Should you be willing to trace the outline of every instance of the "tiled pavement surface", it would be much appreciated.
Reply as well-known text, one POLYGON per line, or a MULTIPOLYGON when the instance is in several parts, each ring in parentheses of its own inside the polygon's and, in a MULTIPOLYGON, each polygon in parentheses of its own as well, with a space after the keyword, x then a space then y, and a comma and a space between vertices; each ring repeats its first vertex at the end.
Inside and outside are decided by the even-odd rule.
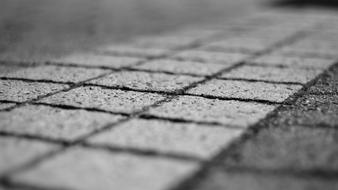
POLYGON ((187 29, 177 32, 142 39, 123 45, 107 45, 92 52, 71 55, 46 62, 33 63, 1 61, 0 84, 0 142, 1 152, 0 161, 1 189, 144 189, 151 190, 174 189, 338 189, 338 141, 337 134, 338 111, 337 70, 338 46, 337 35, 338 15, 332 12, 316 11, 301 12, 267 11, 241 20, 187 29))

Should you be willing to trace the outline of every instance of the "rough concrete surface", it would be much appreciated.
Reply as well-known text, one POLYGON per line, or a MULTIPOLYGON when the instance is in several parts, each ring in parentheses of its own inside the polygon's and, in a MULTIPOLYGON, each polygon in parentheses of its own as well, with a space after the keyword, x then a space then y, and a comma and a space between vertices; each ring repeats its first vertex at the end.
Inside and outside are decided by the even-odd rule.
POLYGON ((179 90, 195 82, 202 80, 203 78, 184 76, 155 73, 150 73, 139 71, 122 71, 124 72, 113 73, 109 75, 102 78, 87 82, 90 84, 94 84, 106 86, 111 87, 125 87, 135 89, 143 90, 162 91, 166 91, 170 92, 174 91, 179 90))
POLYGON ((0 189, 21 189, 25 190, 60 189, 192 190, 196 189, 263 190, 300 189, 305 190, 337 189, 338 155, 337 142, 338 102, 337 37, 338 16, 336 12, 313 8, 285 9, 262 7, 240 9, 235 7, 243 2, 243 8, 252 4, 247 0, 230 1, 212 0, 175 0, 171 1, 157 0, 93 0, 50 1, 28 0, 24 2, 13 0, 3 0, 0 10, 0 189))

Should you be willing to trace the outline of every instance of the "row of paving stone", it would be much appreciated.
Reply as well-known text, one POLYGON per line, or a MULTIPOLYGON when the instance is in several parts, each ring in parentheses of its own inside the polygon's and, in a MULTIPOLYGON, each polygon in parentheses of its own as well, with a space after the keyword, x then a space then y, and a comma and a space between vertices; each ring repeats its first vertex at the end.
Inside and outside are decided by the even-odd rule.
POLYGON ((216 163, 199 174, 199 178, 192 179, 179 189, 250 189, 254 190, 263 189, 317 189, 321 189, 334 190, 338 189, 337 179, 338 163, 337 164, 338 148, 338 133, 337 129, 338 123, 338 63, 321 77, 312 87, 308 88, 298 100, 294 104, 281 107, 275 114, 266 120, 258 124, 251 130, 237 143, 226 154, 221 153, 214 162, 216 163))
MULTIPOLYGON (((201 163, 210 159, 244 131, 248 127, 263 118, 291 95, 295 93, 335 62, 336 56, 318 52, 314 44, 298 45, 298 41, 316 41, 337 44, 327 33, 332 32, 330 27, 323 32, 316 29, 318 23, 323 25, 330 19, 335 19, 335 15, 288 15, 280 13, 263 13, 258 20, 280 19, 281 23, 265 26, 259 25, 259 29, 244 29, 233 31, 229 29, 194 31, 190 30, 149 39, 141 39, 131 45, 113 45, 101 48, 96 53, 77 54, 44 63, 29 64, 2 65, 0 94, 1 104, 0 122, 1 146, 5 149, 0 168, 4 185, 25 183, 29 186, 58 187, 81 189, 106 189, 107 187, 123 189, 160 189, 167 188, 190 175, 199 168, 201 163), (292 55, 285 47, 293 47, 292 55), (299 31, 306 38, 302 39, 298 36, 299 31), (41 163, 34 164, 40 158, 41 163)), ((323 45, 319 48, 333 49, 332 45, 323 45)))

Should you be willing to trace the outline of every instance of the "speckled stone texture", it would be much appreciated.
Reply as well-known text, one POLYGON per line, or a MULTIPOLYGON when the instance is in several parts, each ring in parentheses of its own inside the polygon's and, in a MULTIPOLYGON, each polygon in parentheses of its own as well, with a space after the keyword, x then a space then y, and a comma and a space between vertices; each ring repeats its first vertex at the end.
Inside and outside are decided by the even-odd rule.
POLYGON ((100 129, 107 125, 116 122, 123 117, 104 113, 95 112, 91 112, 83 110, 67 110, 58 108, 54 108, 46 106, 38 106, 28 105, 30 106, 20 107, 8 112, 0 112, 0 130, 17 134, 27 134, 35 136, 52 138, 56 139, 75 140, 80 137, 100 129))
POLYGON ((1 136, 0 141, 1 150, 0 163, 0 175, 12 169, 28 162, 35 158, 53 150, 56 150, 59 146, 43 142, 28 140, 18 138, 1 136))
POLYGON ((173 123, 168 121, 135 119, 114 128, 101 134, 99 134, 90 139, 90 142, 96 144, 135 148, 145 150, 154 150, 159 152, 180 154, 187 155, 192 155, 204 159, 209 159, 214 155, 232 140, 239 136, 243 131, 243 129, 229 129, 222 127, 210 127, 206 125, 202 125, 178 123, 173 123))
POLYGON ((83 54, 77 53, 79 54, 73 54, 59 58, 54 60, 54 62, 64 64, 69 64, 82 66, 97 67, 118 68, 131 66, 136 64, 141 61, 143 60, 139 58, 127 57, 126 55, 125 57, 121 56, 116 57, 109 55, 95 54, 85 53, 81 53, 83 54))
POLYGON ((188 51, 183 51, 179 53, 174 55, 173 58, 186 61, 195 61, 209 63, 217 63, 222 64, 233 65, 243 60, 248 57, 248 55, 240 53, 236 53, 216 52, 211 52, 199 50, 186 50, 188 51))
POLYGON ((109 111, 116 112, 125 112, 130 113, 142 110, 146 106, 152 105, 157 101, 161 100, 164 98, 162 95, 154 94, 149 94, 140 92, 126 91, 120 90, 106 89, 98 87, 82 87, 78 88, 65 92, 57 94, 39 101, 42 102, 51 104, 66 105, 84 108, 92 108, 109 111))
POLYGON ((201 84, 194 88, 188 91, 188 93, 198 95, 209 95, 217 97, 226 98, 238 98, 247 99, 262 100, 266 100, 274 102, 283 102, 287 98, 302 88, 302 86, 298 85, 268 84, 270 83, 258 82, 237 81, 229 80, 221 80, 215 79, 210 81, 205 84, 201 84))
POLYGON ((194 82, 202 80, 203 78, 194 77, 188 76, 177 75, 173 75, 157 73, 150 73, 138 71, 124 71, 120 72, 113 73, 105 77, 95 80, 87 82, 90 84, 95 84, 112 87, 125 87, 133 89, 147 90, 158 91, 165 91, 170 92, 181 89, 189 85, 194 82))
POLYGON ((141 189, 154 190, 163 189, 175 182, 189 175, 197 169, 197 163, 184 161, 164 159, 155 157, 141 156, 129 154, 117 153, 100 150, 88 150, 78 149, 69 150, 63 154, 61 154, 39 165, 35 168, 19 174, 15 176, 15 180, 32 183, 36 183, 48 187, 90 190, 95 189, 100 190, 113 189, 136 190, 141 189), (133 172, 126 172, 128 171, 135 171, 133 172))
POLYGON ((233 100, 227 101, 190 96, 180 96, 179 98, 155 108, 149 110, 147 114, 164 117, 173 118, 185 119, 189 120, 205 122, 215 122, 220 123, 226 125, 235 125, 241 127, 246 127, 256 122, 260 119, 264 118, 264 116, 275 108, 275 106, 261 104, 257 103, 234 101, 233 100))
POLYGON ((270 66, 284 67, 297 68, 310 68, 308 69, 315 68, 327 68, 335 63, 335 59, 326 58, 328 59, 320 58, 314 58, 296 57, 292 57, 277 55, 275 55, 271 54, 273 55, 268 55, 260 57, 257 58, 249 62, 251 63, 259 65, 270 66))
POLYGON ((98 69, 90 69, 84 68, 70 67, 48 66, 41 66, 39 67, 33 67, 19 70, 5 75, 6 77, 13 78, 19 78, 35 80, 48 80, 58 82, 71 82, 75 83, 83 81, 100 76, 109 72, 108 70, 98 69))
POLYGON ((171 72, 177 74, 183 74, 202 75, 211 75, 216 73, 223 69, 231 67, 231 64, 228 65, 226 64, 205 63, 188 61, 181 61, 165 59, 161 59, 163 60, 157 60, 148 62, 135 67, 133 68, 142 69, 153 71, 158 71, 171 72))
POLYGON ((221 77, 222 78, 244 79, 263 80, 277 82, 289 82, 300 83, 304 84, 315 78, 316 76, 322 72, 322 70, 318 69, 312 69, 310 70, 306 69, 284 68, 265 67, 253 66, 244 66, 235 69, 228 73, 224 73, 221 77))
POLYGON ((338 44, 338 40, 334 39, 328 40, 319 40, 305 39, 307 40, 300 41, 290 46, 283 47, 282 49, 275 53, 278 53, 286 55, 292 55, 320 57, 337 58, 338 44))
POLYGON ((126 45, 120 44, 122 45, 111 44, 113 45, 108 45, 104 47, 99 48, 99 52, 105 53, 113 55, 124 56, 138 57, 145 58, 160 57, 165 55, 169 53, 170 52, 168 49, 158 48, 149 48, 139 47, 130 45, 126 45))
POLYGON ((40 96, 46 95, 53 92, 59 91, 68 87, 68 85, 54 84, 47 83, 31 82, 27 82, 12 80, 0 80, 0 100, 6 100, 13 101, 22 102, 34 99, 40 96))

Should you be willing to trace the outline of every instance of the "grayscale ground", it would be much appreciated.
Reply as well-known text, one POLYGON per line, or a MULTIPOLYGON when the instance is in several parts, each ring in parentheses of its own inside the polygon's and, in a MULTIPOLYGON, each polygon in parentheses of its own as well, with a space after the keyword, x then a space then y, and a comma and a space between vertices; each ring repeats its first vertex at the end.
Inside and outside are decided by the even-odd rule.
POLYGON ((57 1, 35 0, 4 0, 0 9, 0 189, 39 190, 43 189, 92 190, 122 189, 127 190, 295 190, 338 190, 338 10, 320 7, 293 8, 265 6, 266 1, 176 0, 172 1, 140 0, 65 0, 57 1))

